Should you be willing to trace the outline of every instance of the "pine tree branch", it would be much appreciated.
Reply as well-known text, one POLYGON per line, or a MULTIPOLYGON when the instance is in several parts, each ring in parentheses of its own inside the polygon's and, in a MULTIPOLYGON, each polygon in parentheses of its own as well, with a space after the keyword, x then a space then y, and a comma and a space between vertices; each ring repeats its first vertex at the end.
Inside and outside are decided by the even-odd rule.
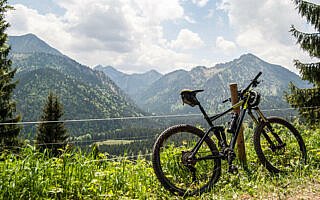
POLYGON ((297 38, 297 43, 299 43, 302 49, 308 52, 311 57, 315 57, 320 58, 320 50, 319 46, 320 42, 320 33, 305 33, 298 30, 292 25, 290 31, 295 38, 297 38))
POLYGON ((295 4, 297 5, 297 10, 298 8, 299 13, 302 17, 306 17, 307 21, 311 23, 318 32, 320 32, 320 6, 316 4, 310 2, 299 0, 295 0, 295 4))
POLYGON ((305 80, 307 80, 314 84, 315 86, 320 87, 320 62, 316 63, 302 63, 298 60, 294 60, 294 64, 297 69, 299 69, 300 74, 302 75, 302 79, 305 80))
MULTIPOLYGON (((285 97, 288 103, 293 107, 298 109, 301 116, 307 120, 311 124, 315 124, 320 116, 320 90, 319 86, 320 78, 319 74, 320 72, 320 63, 312 63, 308 64, 295 60, 294 63, 297 68, 302 76, 302 79, 307 80, 314 84, 314 88, 309 88, 303 89, 297 88, 294 84, 290 83, 289 86, 290 92, 285 94, 285 97)), ((293 0, 297 6, 298 11, 301 16, 306 18, 309 23, 315 27, 317 33, 305 33, 298 30, 292 25, 290 31, 297 40, 297 42, 304 51, 308 52, 311 57, 315 57, 320 58, 320 6, 316 4, 301 0, 293 0)))
POLYGON ((298 109, 301 116, 306 119, 309 123, 314 124, 319 120, 320 116, 320 88, 300 89, 291 83, 289 86, 291 91, 291 94, 286 94, 285 98, 286 98, 289 104, 293 107, 298 109))

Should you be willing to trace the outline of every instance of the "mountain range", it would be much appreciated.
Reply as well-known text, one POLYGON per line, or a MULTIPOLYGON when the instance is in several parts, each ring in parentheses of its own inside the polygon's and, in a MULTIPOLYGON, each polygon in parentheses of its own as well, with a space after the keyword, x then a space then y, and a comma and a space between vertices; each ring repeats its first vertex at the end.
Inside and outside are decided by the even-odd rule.
POLYGON ((198 66, 189 71, 183 70, 177 70, 164 75, 154 72, 152 74, 157 74, 156 78, 146 78, 149 73, 140 74, 143 79, 138 79, 136 74, 131 75, 120 72, 109 66, 105 67, 99 66, 94 69, 102 71, 115 82, 142 108, 149 112, 157 114, 166 114, 173 113, 175 114, 200 112, 198 110, 187 106, 183 106, 180 99, 179 94, 182 89, 204 89, 205 91, 197 96, 206 109, 210 110, 210 112, 215 112, 227 107, 221 102, 230 96, 229 91, 229 83, 237 83, 239 89, 245 87, 255 76, 260 71, 263 73, 260 79, 263 80, 257 89, 262 95, 262 108, 286 108, 289 106, 283 98, 284 92, 288 90, 288 83, 292 82, 299 87, 306 87, 306 82, 302 81, 299 76, 292 72, 281 66, 268 63, 254 55, 250 54, 245 54, 234 60, 226 63, 218 64, 212 67, 208 68, 204 66, 198 66), (138 89, 129 89, 121 77, 132 80, 130 86, 142 86, 138 89))
POLYGON ((212 113, 227 107, 220 102, 229 96, 229 83, 237 82, 239 88, 244 88, 259 71, 263 72, 261 78, 262 82, 257 89, 262 95, 262 108, 283 108, 288 106, 282 97, 287 89, 289 82, 294 82, 299 88, 307 85, 299 76, 283 67, 268 63, 252 54, 245 54, 232 61, 216 65, 212 67, 198 66, 189 71, 183 70, 177 70, 166 74, 162 74, 154 70, 143 73, 128 74, 120 71, 111 66, 104 66, 100 65, 93 68, 83 65, 64 55, 59 51, 50 46, 33 34, 29 34, 21 36, 9 36, 9 43, 12 49, 11 58, 13 62, 13 67, 18 69, 15 78, 19 82, 13 96, 17 99, 17 108, 22 113, 24 121, 33 121, 39 119, 43 105, 50 90, 58 94, 65 108, 65 119, 76 119, 133 116, 139 116, 147 114, 170 114, 193 113, 198 112, 198 110, 182 104, 179 94, 182 89, 204 89, 205 91, 197 96, 204 107, 212 113))
POLYGON ((21 36, 9 36, 9 42, 11 49, 11 57, 13 68, 17 68, 15 79, 19 81, 18 85, 14 91, 14 98, 17 102, 17 110, 22 113, 23 121, 35 121, 39 120, 45 102, 49 91, 53 91, 59 96, 64 108, 64 119, 77 119, 100 118, 112 117, 135 116, 141 116, 146 113, 138 108, 130 98, 107 76, 104 73, 94 70, 87 66, 80 64, 74 60, 64 55, 57 50, 50 46, 33 34, 29 34, 21 36))

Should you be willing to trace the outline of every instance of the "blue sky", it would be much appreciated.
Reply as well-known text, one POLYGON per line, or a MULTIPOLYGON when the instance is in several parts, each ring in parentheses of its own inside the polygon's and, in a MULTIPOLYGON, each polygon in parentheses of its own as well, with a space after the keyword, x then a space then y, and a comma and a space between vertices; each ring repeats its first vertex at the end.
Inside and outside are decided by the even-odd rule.
MULTIPOLYGON (((111 65, 125 72, 142 72, 153 69, 166 73, 176 69, 184 69, 189 70, 193 67, 200 65, 211 67, 218 63, 230 61, 245 53, 252 53, 268 62, 281 65, 296 72, 292 64, 292 59, 299 59, 303 61, 309 61, 309 56, 297 46, 294 39, 288 31, 292 24, 304 31, 314 31, 298 14, 294 7, 293 1, 289 0, 165 0, 158 1, 150 0, 16 0, 8 0, 9 4, 14 6, 15 10, 8 12, 7 19, 11 25, 8 31, 10 35, 22 35, 28 33, 33 33, 61 52, 83 64, 92 67, 99 64, 104 65, 111 65)), ((316 4, 320 0, 314 0, 316 4)))

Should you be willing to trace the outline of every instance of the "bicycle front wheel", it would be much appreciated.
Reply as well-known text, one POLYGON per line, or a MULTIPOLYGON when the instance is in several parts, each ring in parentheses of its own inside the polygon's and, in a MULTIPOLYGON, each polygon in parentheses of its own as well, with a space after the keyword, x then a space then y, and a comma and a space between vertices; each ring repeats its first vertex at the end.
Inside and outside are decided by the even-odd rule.
POLYGON ((154 145, 152 160, 154 170, 157 177, 164 187, 173 193, 182 196, 187 196, 201 194, 202 192, 210 190, 220 177, 221 171, 221 161, 219 157, 219 153, 213 141, 208 137, 205 138, 202 145, 194 158, 190 159, 191 151, 196 145, 196 144, 204 135, 203 131, 193 126, 181 124, 183 125, 177 125, 169 128, 160 134, 154 145))
POLYGON ((256 129, 254 136, 254 144, 255 150, 260 161, 270 172, 274 173, 285 172, 289 172, 293 171, 298 168, 301 164, 305 164, 307 156, 306 149, 304 142, 301 136, 294 126, 285 120, 281 118, 275 117, 268 118, 266 123, 261 123, 256 129))

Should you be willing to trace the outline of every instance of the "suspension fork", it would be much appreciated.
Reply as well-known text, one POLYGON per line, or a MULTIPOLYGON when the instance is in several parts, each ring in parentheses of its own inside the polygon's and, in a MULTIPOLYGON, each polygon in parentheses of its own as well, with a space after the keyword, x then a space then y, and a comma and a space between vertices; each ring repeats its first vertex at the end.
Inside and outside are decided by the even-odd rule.
MULTIPOLYGON (((254 108, 258 115, 258 119, 255 117, 250 108, 248 112, 248 113, 250 117, 251 117, 253 121, 258 127, 261 122, 261 121, 265 123, 268 123, 266 118, 262 113, 258 107, 257 107, 255 108, 254 108)), ((266 131, 262 131, 262 133, 263 135, 271 146, 275 146, 271 139, 270 138, 265 132, 266 131)))
MULTIPOLYGON (((281 148, 284 144, 280 137, 274 131, 270 123, 267 118, 266 118, 258 107, 254 107, 256 108, 253 108, 256 112, 258 116, 258 119, 254 116, 250 108, 248 113, 254 122, 257 126, 262 122, 262 123, 266 123, 266 125, 268 129, 274 137, 279 144, 279 145, 281 148)), ((276 146, 270 138, 266 131, 262 130, 262 133, 263 135, 270 145, 270 148, 274 151, 276 148, 276 146)))

